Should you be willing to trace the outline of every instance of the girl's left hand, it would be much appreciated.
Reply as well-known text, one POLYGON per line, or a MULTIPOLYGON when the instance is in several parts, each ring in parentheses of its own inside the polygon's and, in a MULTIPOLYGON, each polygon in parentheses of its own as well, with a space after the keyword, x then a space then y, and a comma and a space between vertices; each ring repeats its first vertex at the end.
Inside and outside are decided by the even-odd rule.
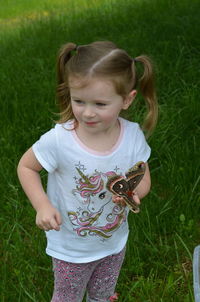
MULTIPOLYGON (((126 206, 126 202, 125 202, 123 197, 120 197, 116 195, 113 195, 112 201, 115 203, 121 204, 122 206, 126 206)), ((132 197, 136 204, 140 205, 140 200, 138 195, 136 191, 133 191, 132 193, 132 197)))

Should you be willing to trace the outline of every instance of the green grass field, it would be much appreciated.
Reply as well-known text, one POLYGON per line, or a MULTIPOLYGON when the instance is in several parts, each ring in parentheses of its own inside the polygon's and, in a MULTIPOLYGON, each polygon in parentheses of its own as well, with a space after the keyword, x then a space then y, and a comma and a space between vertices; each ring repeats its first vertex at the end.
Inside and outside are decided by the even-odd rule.
MULTIPOLYGON (((149 163, 152 176, 152 191, 142 202, 140 215, 129 214, 130 234, 125 262, 120 275, 117 290, 120 294, 119 302, 193 302, 192 257, 194 247, 200 243, 199 219, 200 209, 200 162, 199 158, 200 120, 199 90, 200 86, 200 37, 199 33, 200 23, 199 13, 200 5, 199 0, 148 0, 42 0, 38 8, 38 1, 32 0, 1 0, 0 23, 0 100, 1 109, 0 130, 0 180, 1 206, 0 229, 1 263, 0 302, 50 302, 53 285, 53 278, 50 258, 45 255, 45 235, 35 225, 35 213, 21 189, 16 174, 16 166, 23 152, 37 140, 41 134, 51 128, 55 116, 51 113, 57 111, 55 103, 55 61, 59 47, 67 41, 84 44, 97 40, 111 40, 127 50, 133 57, 145 53, 151 56, 155 63, 157 88, 160 110, 158 126, 149 141, 152 148, 152 155, 149 163)), ((134 121, 139 121, 142 114, 140 98, 128 113, 128 118, 134 121)), ((46 174, 42 173, 45 182, 46 174)))

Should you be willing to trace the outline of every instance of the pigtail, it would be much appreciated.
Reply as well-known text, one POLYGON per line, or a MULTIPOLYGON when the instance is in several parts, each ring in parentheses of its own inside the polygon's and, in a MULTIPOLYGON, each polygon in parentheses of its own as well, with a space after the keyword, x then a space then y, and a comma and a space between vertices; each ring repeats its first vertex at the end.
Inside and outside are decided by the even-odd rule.
POLYGON ((154 84, 154 80, 152 64, 149 58, 150 57, 144 56, 146 55, 142 55, 137 57, 136 57, 133 64, 135 65, 135 62, 137 65, 137 62, 141 62, 144 68, 143 75, 138 79, 138 83, 139 89, 146 102, 148 111, 143 124, 143 129, 147 132, 147 136, 149 136, 153 130, 156 125, 157 121, 158 113, 158 108, 156 94, 154 84))
POLYGON ((57 88, 57 94, 58 104, 60 108, 61 112, 60 115, 61 117, 58 123, 61 123, 66 122, 66 116, 68 120, 69 119, 72 118, 73 115, 71 107, 70 98, 70 93, 67 81, 66 72, 66 64, 72 56, 72 51, 77 49, 75 48, 77 48, 76 44, 72 43, 66 43, 60 50, 59 55, 58 53, 57 68, 57 79, 58 83, 57 88))

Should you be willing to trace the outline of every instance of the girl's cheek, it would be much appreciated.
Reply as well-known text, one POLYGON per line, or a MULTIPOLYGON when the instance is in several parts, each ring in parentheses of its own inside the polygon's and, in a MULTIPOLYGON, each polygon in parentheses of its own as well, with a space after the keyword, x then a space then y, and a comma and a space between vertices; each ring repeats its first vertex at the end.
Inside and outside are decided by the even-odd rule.
POLYGON ((80 110, 75 106, 72 106, 72 110, 75 116, 80 114, 80 110))
POLYGON ((116 120, 118 117, 117 113, 116 115, 112 114, 107 114, 109 115, 106 115, 104 119, 106 121, 104 122, 109 122, 113 120, 116 120))

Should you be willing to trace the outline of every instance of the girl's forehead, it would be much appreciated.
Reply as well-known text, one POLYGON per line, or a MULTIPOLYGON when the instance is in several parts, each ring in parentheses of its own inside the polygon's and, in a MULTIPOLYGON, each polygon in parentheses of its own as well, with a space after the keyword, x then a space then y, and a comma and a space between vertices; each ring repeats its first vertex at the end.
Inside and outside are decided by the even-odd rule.
POLYGON ((95 99, 97 98, 106 99, 111 97, 114 96, 116 97, 117 93, 115 88, 112 82, 111 81, 96 79, 92 79, 86 82, 73 81, 71 82, 70 91, 72 96, 76 96, 76 97, 80 96, 89 98, 94 98, 94 94, 95 95, 95 99))
POLYGON ((88 88, 86 87, 90 88, 93 86, 106 86, 112 88, 110 89, 114 88, 114 85, 111 79, 105 79, 98 77, 79 77, 71 76, 73 77, 69 77, 69 88, 71 89, 75 89, 88 88))
POLYGON ((118 97, 116 90, 113 84, 109 81, 97 79, 92 79, 84 83, 77 81, 72 82, 72 86, 70 88, 70 93, 72 98, 78 98, 90 100, 110 100, 110 99, 118 97))
POLYGON ((75 76, 70 76, 68 80, 69 86, 71 88, 82 88, 88 85, 89 81, 89 79, 85 77, 86 78, 75 76))

